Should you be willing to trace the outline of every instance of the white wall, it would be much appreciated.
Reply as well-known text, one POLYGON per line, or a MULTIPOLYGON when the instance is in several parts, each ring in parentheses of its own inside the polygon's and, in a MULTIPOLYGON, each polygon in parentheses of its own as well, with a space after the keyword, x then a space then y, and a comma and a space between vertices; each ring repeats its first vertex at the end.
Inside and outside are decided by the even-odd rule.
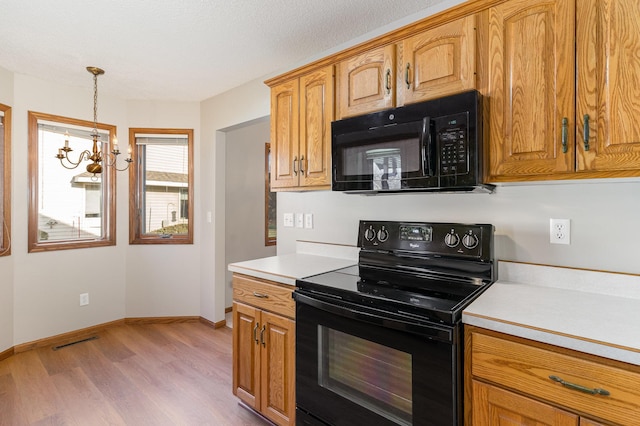
POLYGON ((358 223, 359 219, 384 220, 492 223, 496 230, 496 258, 506 260, 640 274, 640 256, 635 236, 640 204, 640 179, 630 180, 609 180, 597 182, 578 181, 569 183, 512 185, 498 187, 494 194, 413 194, 366 196, 331 192, 278 193, 278 254, 294 252, 296 239, 356 245, 358 223), (571 245, 553 245, 549 243, 549 218, 571 219, 571 245), (314 226, 312 230, 282 227, 282 215, 286 212, 314 213, 314 226))
MULTIPOLYGON (((28 137, 27 114, 29 110, 92 121, 92 87, 89 79, 85 88, 61 86, 36 78, 14 74, 14 85, 12 155, 13 161, 12 227, 13 243, 11 259, 14 263, 13 285, 14 289, 14 345, 123 318, 125 303, 125 265, 126 225, 118 227, 117 246, 75 250, 65 250, 53 252, 27 253, 28 181, 28 137), (79 307, 79 293, 89 292, 90 304, 84 307, 79 307)), ((126 106, 123 101, 102 95, 99 100, 100 122, 116 125, 120 136, 124 133, 126 106)), ((126 223, 126 216, 121 215, 127 203, 127 174, 117 176, 117 197, 118 223, 126 223)))
MULTIPOLYGON (((126 245, 126 317, 187 316, 200 316, 200 260, 201 232, 204 221, 200 213, 201 195, 199 158, 201 154, 200 145, 200 104, 196 102, 170 102, 128 101, 126 113, 127 119, 126 133, 119 137, 119 143, 123 147, 128 136, 128 128, 169 128, 194 129, 194 243, 190 245, 181 244, 171 245, 126 245)), ((122 238, 124 245, 128 240, 128 212, 124 211, 118 216, 123 218, 117 229, 125 233, 122 238)), ((129 208, 126 203, 120 207, 129 208)))
POLYGON ((225 173, 226 131, 231 127, 270 115, 270 93, 268 87, 260 80, 256 80, 202 102, 201 109, 201 180, 202 190, 200 216, 206 218, 207 212, 211 212, 212 223, 204 223, 201 250, 201 316, 211 321, 217 322, 224 320, 226 270, 225 255, 225 199, 223 195, 225 190, 225 173))
MULTIPOLYGON (((225 264, 241 261, 276 255, 276 246, 265 246, 265 154, 265 143, 269 141, 270 135, 270 123, 268 116, 240 127, 226 132, 226 186, 225 197, 226 223, 225 264)), ((225 307, 232 307, 232 273, 226 270, 225 307)))
MULTIPOLYGON (((13 300, 13 275, 14 267, 13 256, 0 257, 0 353, 13 346, 13 328, 14 322, 13 317, 14 313, 13 300)), ((13 74, 0 67, 0 103, 13 107, 13 74)), ((15 184, 12 182, 12 193, 15 193, 15 184)), ((0 217, 0 226, 3 226, 2 221, 0 217)), ((12 236, 15 229, 12 229, 12 236)))

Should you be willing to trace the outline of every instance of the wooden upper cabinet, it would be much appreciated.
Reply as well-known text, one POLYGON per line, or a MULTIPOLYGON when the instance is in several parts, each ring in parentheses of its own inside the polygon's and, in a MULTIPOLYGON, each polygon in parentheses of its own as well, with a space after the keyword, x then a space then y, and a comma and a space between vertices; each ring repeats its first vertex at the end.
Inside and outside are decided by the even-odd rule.
POLYGON ((297 186, 298 182, 297 172, 298 162, 299 110, 298 112, 299 92, 298 80, 297 79, 277 85, 271 89, 271 177, 271 185, 272 189, 291 187, 297 186))
POLYGON ((423 32, 402 41, 402 55, 399 66, 398 79, 398 105, 402 105, 439 97, 476 88, 476 15, 472 15, 423 32))
POLYGON ((578 89, 577 108, 577 150, 578 169, 582 171, 602 171, 640 169, 640 86, 638 82, 640 78, 640 2, 633 0, 604 1, 600 0, 579 0, 577 8, 577 85, 578 89), (585 144, 584 115, 588 115, 588 150, 585 144))
POLYGON ((318 186, 329 186, 331 182, 331 123, 334 118, 334 98, 333 67, 329 66, 301 77, 300 82, 300 118, 299 127, 300 135, 299 148, 301 169, 299 171, 300 175, 299 186, 303 187, 318 186))
POLYGON ((574 27, 574 0, 511 0, 489 9, 488 14, 488 54, 489 58, 488 83, 490 126, 490 180, 511 180, 518 176, 531 176, 574 171, 574 134, 573 129, 575 115, 574 27))
POLYGON ((331 122, 334 118, 334 83, 333 66, 327 66, 302 76, 271 87, 271 186, 272 190, 329 189, 331 184, 331 122))
POLYGON ((365 52, 337 63, 336 78, 337 82, 336 97, 337 119, 364 114, 389 108, 395 106, 396 93, 395 88, 396 50, 394 45, 388 45, 365 52))

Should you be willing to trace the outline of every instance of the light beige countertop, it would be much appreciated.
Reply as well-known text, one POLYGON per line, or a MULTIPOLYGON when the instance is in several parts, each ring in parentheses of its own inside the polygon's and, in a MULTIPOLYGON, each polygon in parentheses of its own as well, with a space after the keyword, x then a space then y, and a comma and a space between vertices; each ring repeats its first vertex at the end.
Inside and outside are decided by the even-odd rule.
POLYGON ((230 271, 290 285, 296 285, 294 280, 314 275, 350 266, 357 264, 358 247, 299 241, 296 245, 296 253, 275 256, 240 262, 232 263, 227 266, 230 271))
POLYGON ((463 323, 488 329, 634 364, 640 366, 640 276, 580 270, 505 262, 500 262, 499 280, 463 311, 463 323))

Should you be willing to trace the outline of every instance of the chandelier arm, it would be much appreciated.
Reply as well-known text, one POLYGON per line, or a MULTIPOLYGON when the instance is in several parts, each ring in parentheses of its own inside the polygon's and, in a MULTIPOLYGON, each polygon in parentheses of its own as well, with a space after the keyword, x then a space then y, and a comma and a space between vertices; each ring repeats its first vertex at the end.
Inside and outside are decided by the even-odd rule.
POLYGON ((84 150, 86 151, 81 152, 78 158, 77 162, 73 161, 69 158, 68 151, 66 152, 65 153, 64 157, 58 157, 60 161, 62 166, 68 169, 74 169, 78 167, 83 161, 89 160, 90 153, 88 150, 84 150), (69 167, 64 164, 62 160, 66 160, 69 164, 73 165, 73 167, 69 167))
POLYGON ((103 161, 105 165, 106 166, 110 167, 114 167, 117 171, 124 171, 128 169, 133 160, 130 158, 124 159, 127 164, 124 168, 120 169, 117 165, 117 161, 119 153, 116 153, 112 152, 110 153, 105 153, 103 157, 103 161))

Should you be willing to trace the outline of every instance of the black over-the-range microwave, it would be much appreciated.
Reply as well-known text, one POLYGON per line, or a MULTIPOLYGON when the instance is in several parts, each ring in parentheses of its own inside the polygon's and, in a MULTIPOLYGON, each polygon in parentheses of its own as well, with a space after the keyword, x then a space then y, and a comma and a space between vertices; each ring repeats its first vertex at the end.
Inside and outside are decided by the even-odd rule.
POLYGON ((332 190, 356 193, 387 193, 410 191, 491 192, 495 186, 483 182, 482 112, 481 95, 474 90, 436 99, 332 122, 332 190))

